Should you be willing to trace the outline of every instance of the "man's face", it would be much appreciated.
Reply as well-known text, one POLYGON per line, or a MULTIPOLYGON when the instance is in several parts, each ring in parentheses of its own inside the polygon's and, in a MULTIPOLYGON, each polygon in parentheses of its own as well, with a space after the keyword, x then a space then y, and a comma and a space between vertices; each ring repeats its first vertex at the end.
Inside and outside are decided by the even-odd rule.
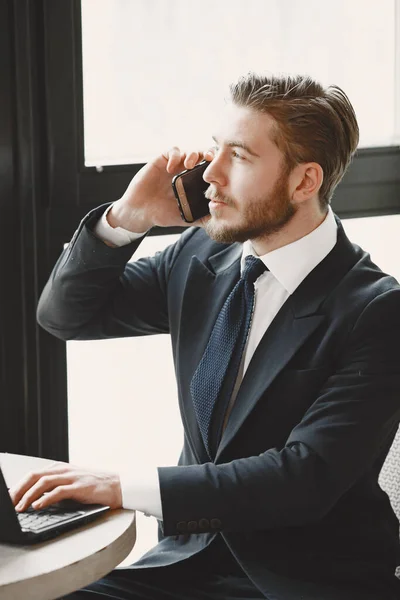
POLYGON ((206 192, 206 197, 211 201, 209 205, 211 216, 203 220, 204 227, 209 236, 216 241, 228 243, 236 241, 243 242, 248 239, 263 239, 278 231, 291 220, 297 209, 291 202, 288 189, 289 175, 282 153, 272 140, 272 129, 275 122, 270 116, 251 109, 229 104, 224 111, 224 117, 220 123, 215 135, 215 157, 206 170, 203 177, 210 185, 206 192))

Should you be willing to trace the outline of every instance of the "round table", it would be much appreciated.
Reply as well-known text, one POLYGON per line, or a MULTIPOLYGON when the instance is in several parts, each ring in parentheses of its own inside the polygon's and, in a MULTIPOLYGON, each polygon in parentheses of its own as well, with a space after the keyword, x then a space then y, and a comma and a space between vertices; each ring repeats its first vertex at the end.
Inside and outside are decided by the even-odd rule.
MULTIPOLYGON (((53 600, 76 590, 100 578, 117 566, 131 552, 136 540, 135 511, 119 509, 107 512, 96 520, 77 529, 67 532, 52 540, 32 546, 25 545, 0 544, 0 600, 53 600)), ((0 465, 9 488, 29 471, 36 468, 42 468, 55 461, 45 459, 4 453, 0 453, 0 465)))

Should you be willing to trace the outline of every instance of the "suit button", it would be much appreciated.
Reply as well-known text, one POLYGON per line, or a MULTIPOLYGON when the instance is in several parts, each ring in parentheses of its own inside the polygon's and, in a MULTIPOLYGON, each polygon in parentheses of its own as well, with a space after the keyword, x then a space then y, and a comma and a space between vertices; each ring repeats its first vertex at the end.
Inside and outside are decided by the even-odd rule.
POLYGON ((198 528, 198 525, 196 521, 189 521, 187 525, 187 528, 189 532, 196 532, 198 528))
POLYGON ((211 527, 211 529, 220 529, 222 528, 222 524, 220 520, 216 518, 212 519, 211 519, 210 523, 211 527))
POLYGON ((176 526, 177 531, 178 531, 181 533, 187 533, 188 530, 187 523, 183 521, 179 522, 178 522, 176 526))
POLYGON ((204 518, 203 518, 199 520, 199 529, 202 531, 207 531, 210 527, 210 523, 208 519, 204 518))

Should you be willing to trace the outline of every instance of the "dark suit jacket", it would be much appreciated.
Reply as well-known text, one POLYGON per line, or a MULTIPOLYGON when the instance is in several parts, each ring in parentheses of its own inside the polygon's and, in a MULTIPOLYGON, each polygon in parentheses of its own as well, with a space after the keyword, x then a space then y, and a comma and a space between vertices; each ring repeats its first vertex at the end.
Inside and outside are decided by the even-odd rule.
POLYGON ((81 224, 67 250, 61 256, 39 301, 38 320, 45 329, 62 339, 92 339, 167 333, 171 336, 184 432, 184 446, 178 467, 159 468, 163 513, 163 541, 141 564, 153 566, 175 562, 201 550, 219 531, 238 562, 261 589, 266 589, 266 572, 319 581, 369 580, 392 575, 400 562, 399 525, 386 495, 378 485, 378 476, 400 420, 400 286, 371 262, 369 255, 349 242, 338 219, 338 243, 286 301, 262 339, 248 367, 214 461, 210 462, 203 444, 189 390, 190 380, 201 358, 219 310, 239 276, 241 244, 219 244, 209 239, 202 229, 189 228, 176 243, 154 257, 125 265, 140 242, 114 250, 93 236, 91 228, 104 210, 103 206, 89 214, 81 224))

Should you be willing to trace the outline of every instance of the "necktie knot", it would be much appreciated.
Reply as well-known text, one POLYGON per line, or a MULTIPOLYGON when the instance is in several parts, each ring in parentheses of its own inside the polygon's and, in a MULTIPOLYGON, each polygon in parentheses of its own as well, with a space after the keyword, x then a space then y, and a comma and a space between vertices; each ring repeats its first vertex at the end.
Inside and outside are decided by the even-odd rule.
POLYGON ((258 278, 267 268, 261 259, 255 257, 250 255, 245 258, 245 265, 242 273, 241 278, 246 280, 250 282, 250 283, 254 283, 258 278))

